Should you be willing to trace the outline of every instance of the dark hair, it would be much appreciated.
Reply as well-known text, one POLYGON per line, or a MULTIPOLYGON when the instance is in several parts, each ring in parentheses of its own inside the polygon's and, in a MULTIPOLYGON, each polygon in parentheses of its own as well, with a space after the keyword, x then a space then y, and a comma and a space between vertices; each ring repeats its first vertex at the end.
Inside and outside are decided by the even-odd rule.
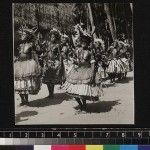
POLYGON ((61 34, 60 36, 59 32, 55 31, 50 31, 49 36, 50 34, 50 38, 53 34, 59 42, 60 39, 61 41, 61 34))
POLYGON ((25 40, 25 41, 29 42, 33 42, 34 38, 34 35, 28 32, 26 32, 27 36, 25 40))
POLYGON ((82 36, 80 39, 81 43, 84 42, 89 45, 90 45, 91 41, 92 41, 90 37, 88 36, 82 36))

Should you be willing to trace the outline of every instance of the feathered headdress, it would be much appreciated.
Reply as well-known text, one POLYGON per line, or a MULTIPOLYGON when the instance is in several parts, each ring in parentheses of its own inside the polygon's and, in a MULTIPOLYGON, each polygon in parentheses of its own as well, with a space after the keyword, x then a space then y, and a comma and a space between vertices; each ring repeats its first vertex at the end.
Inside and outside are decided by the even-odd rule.
POLYGON ((65 39, 66 40, 69 42, 69 36, 65 34, 61 34, 61 40, 65 39))
POLYGON ((120 44, 124 46, 124 47, 128 47, 129 45, 129 44, 122 41, 118 41, 119 43, 120 44))
POLYGON ((28 34, 33 34, 37 31, 37 27, 34 27, 30 29, 31 28, 28 28, 26 24, 25 25, 21 25, 21 26, 18 31, 19 34, 27 33, 28 34))
POLYGON ((74 26, 75 32, 76 30, 76 34, 74 38, 76 40, 84 41, 83 40, 87 42, 88 43, 90 43, 92 39, 91 35, 88 33, 87 32, 85 29, 84 31, 80 24, 78 24, 74 26))
POLYGON ((65 34, 61 34, 61 37, 64 38, 69 38, 69 36, 65 34))
POLYGON ((83 29, 81 25, 82 25, 84 24, 79 25, 81 24, 78 24, 74 26, 75 30, 75 32, 76 30, 78 35, 79 33, 83 36, 87 36, 91 37, 91 36, 87 31, 83 29))
POLYGON ((58 29, 54 28, 51 30, 50 31, 50 35, 54 34, 58 40, 59 39, 61 38, 61 33, 58 29))
POLYGON ((94 43, 97 42, 100 44, 103 49, 105 49, 105 45, 103 40, 99 38, 94 38, 94 43))

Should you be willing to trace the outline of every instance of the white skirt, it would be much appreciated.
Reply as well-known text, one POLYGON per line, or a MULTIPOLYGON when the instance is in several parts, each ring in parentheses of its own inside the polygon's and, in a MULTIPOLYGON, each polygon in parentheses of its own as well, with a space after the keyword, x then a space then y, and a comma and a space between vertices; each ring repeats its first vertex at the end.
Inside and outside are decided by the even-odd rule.
POLYGON ((109 64, 107 68, 106 67, 106 71, 109 75, 109 73, 117 73, 118 71, 118 69, 119 67, 116 59, 113 59, 109 61, 109 64))
POLYGON ((121 58, 121 60, 124 66, 125 70, 125 72, 129 72, 130 71, 129 62, 126 58, 121 58))
POLYGON ((29 60, 21 61, 16 61, 14 64, 14 70, 15 76, 14 87, 16 92, 20 94, 37 94, 39 91, 41 87, 41 70, 42 72, 40 65, 33 59, 29 60))
POLYGON ((39 76, 41 73, 41 68, 39 64, 33 59, 29 60, 21 61, 16 61, 14 64, 14 68, 15 78, 18 79, 29 77, 35 76, 39 76))
POLYGON ((15 80, 14 82, 14 86, 15 90, 18 94, 34 94, 32 95, 38 94, 39 91, 41 87, 42 81, 41 83, 41 78, 39 77, 34 77, 30 79, 15 80))
POLYGON ((87 84, 73 84, 66 81, 63 86, 63 89, 65 89, 67 93, 74 95, 84 96, 93 97, 99 97, 103 95, 103 93, 102 84, 94 86, 87 84))
POLYGON ((129 64, 127 60, 128 59, 122 58, 124 59, 114 59, 109 62, 109 65, 107 69, 106 68, 106 72, 109 74, 110 73, 116 73, 116 74, 128 72, 129 70, 129 64))

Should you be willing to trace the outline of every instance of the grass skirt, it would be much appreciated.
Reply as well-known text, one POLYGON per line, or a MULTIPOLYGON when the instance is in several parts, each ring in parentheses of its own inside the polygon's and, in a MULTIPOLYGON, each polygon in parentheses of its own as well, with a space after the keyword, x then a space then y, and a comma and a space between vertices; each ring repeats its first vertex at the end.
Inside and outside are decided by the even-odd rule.
POLYGON ((19 94, 34 94, 32 95, 38 94, 39 91, 41 87, 41 78, 39 77, 31 77, 33 78, 29 79, 16 80, 14 84, 15 84, 14 87, 15 87, 15 91, 19 94))
POLYGON ((106 72, 109 74, 110 73, 116 73, 116 74, 128 72, 129 70, 129 64, 127 60, 128 59, 122 58, 124 59, 114 59, 109 61, 109 64, 107 70, 106 68, 106 72))
POLYGON ((91 68, 81 67, 76 67, 74 66, 70 72, 70 73, 67 74, 66 79, 69 83, 78 84, 85 84, 90 83, 91 79, 92 79, 93 73, 91 68))
POLYGON ((125 72, 129 72, 130 71, 129 62, 126 58, 121 58, 121 60, 124 66, 125 70, 125 72))
POLYGON ((96 74, 95 80, 95 84, 92 84, 91 81, 93 73, 91 68, 86 67, 82 66, 84 67, 71 67, 71 69, 66 76, 66 82, 62 85, 63 89, 65 89, 67 93, 73 96, 78 97, 86 97, 86 99, 91 100, 92 98, 99 97, 103 95, 102 83, 101 79, 102 79, 101 75, 98 71, 96 74))
POLYGON ((98 68, 98 72, 101 76, 102 79, 104 79, 108 77, 108 73, 107 75, 106 71, 103 71, 105 70, 101 67, 103 66, 99 66, 98 68))
POLYGON ((63 86, 63 89, 65 89, 67 93, 71 94, 72 95, 78 96, 91 97, 101 97, 103 94, 102 84, 93 86, 89 84, 73 84, 66 81, 63 86))
POLYGON ((46 83, 44 84, 48 83, 57 84, 61 84, 63 80, 64 76, 64 69, 63 64, 59 61, 49 61, 45 63, 43 71, 44 72, 43 75, 43 83, 46 83))
POLYGON ((21 61, 16 61, 14 64, 15 79, 19 79, 28 78, 33 76, 37 76, 41 75, 41 68, 39 64, 33 59, 29 60, 21 61))
POLYGON ((14 65, 15 81, 14 83, 15 91, 19 93, 20 94, 37 94, 39 92, 41 85, 41 68, 37 62, 35 60, 31 59, 32 60, 19 61, 15 62, 14 65))
POLYGON ((107 69, 106 67, 106 71, 109 75, 109 73, 117 73, 117 72, 119 68, 118 63, 117 65, 117 60, 116 59, 112 59, 111 61, 110 59, 107 69))

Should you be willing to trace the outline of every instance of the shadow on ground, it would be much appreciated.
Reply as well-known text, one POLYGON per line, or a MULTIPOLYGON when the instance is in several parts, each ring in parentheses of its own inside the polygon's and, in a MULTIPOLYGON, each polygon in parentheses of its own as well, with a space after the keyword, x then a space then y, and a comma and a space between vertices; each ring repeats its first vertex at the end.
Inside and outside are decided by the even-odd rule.
POLYGON ((27 121, 29 119, 21 119, 21 117, 27 117, 34 116, 38 114, 38 112, 34 111, 24 111, 18 114, 17 113, 15 119, 15 123, 16 123, 24 121, 27 121))
MULTIPOLYGON (((101 113, 108 112, 112 110, 113 106, 119 105, 120 104, 119 101, 121 100, 115 100, 113 101, 101 101, 94 103, 87 103, 87 108, 86 112, 89 113, 101 113)), ((79 109, 79 106, 78 106, 76 107, 75 108, 75 109, 79 109)))
POLYGON ((31 101, 28 106, 31 107, 43 107, 53 105, 61 104, 64 100, 68 100, 72 98, 68 95, 64 93, 56 93, 55 95, 54 93, 54 98, 50 98, 52 99, 46 97, 46 98, 39 99, 31 101))
POLYGON ((118 86, 114 83, 103 83, 102 87, 105 88, 114 87, 118 86))
POLYGON ((131 82, 129 81, 133 81, 133 77, 127 77, 121 80, 117 80, 116 83, 118 83, 125 84, 131 82))

